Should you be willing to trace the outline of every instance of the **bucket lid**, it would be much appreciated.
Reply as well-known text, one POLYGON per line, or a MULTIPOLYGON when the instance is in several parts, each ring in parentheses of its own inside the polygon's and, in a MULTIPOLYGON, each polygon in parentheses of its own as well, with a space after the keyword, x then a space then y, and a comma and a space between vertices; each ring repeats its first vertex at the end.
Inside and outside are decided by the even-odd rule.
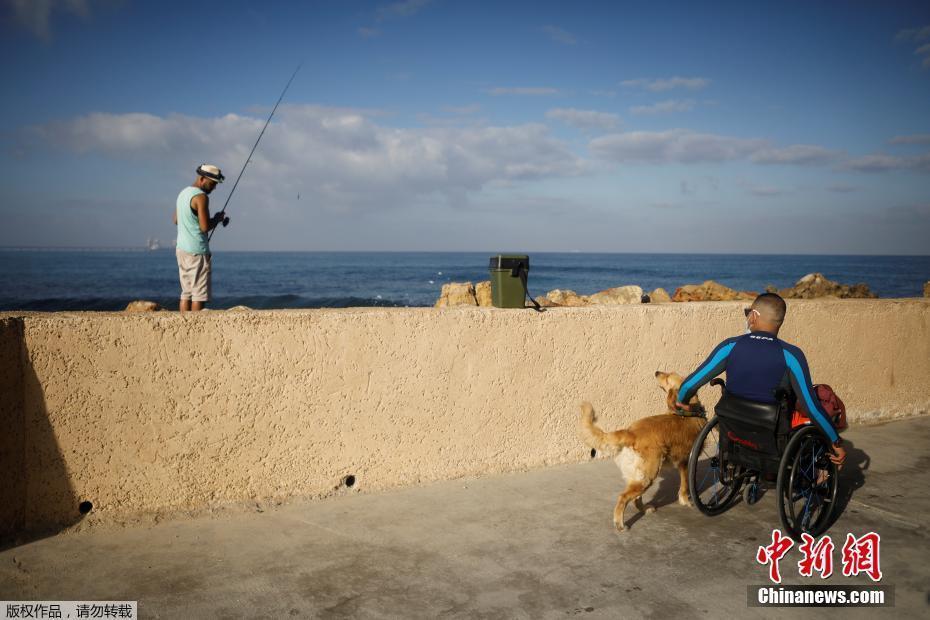
POLYGON ((525 255, 511 254, 498 254, 490 258, 489 265, 489 269, 512 269, 522 264, 528 272, 530 265, 529 260, 529 256, 525 255))

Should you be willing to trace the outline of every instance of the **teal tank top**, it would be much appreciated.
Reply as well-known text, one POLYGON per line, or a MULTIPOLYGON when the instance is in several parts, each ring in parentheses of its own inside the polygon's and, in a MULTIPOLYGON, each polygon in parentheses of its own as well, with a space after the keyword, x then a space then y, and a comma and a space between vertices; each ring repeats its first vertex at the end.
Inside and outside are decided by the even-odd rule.
POLYGON ((210 255, 207 234, 200 230, 198 218, 195 211, 191 208, 191 202, 194 197, 205 192, 195 187, 185 187, 178 196, 176 205, 177 219, 177 247, 182 250, 191 254, 204 255, 210 255))

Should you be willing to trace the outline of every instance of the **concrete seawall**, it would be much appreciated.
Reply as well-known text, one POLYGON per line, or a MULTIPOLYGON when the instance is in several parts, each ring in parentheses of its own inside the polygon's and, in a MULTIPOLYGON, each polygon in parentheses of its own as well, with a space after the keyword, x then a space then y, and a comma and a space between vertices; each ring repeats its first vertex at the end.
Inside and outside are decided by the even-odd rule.
MULTIPOLYGON (((13 430, 0 435, 0 534, 77 522, 80 502, 93 502, 92 519, 114 522, 137 514, 200 509, 227 502, 325 496, 341 488, 351 474, 359 491, 385 489, 469 475, 483 475, 584 460, 590 456, 576 434, 577 406, 582 398, 593 402, 605 428, 617 427, 664 410, 664 400, 652 375, 657 368, 689 373, 720 340, 745 329, 739 302, 552 309, 545 313, 488 309, 368 309, 205 313, 198 315, 76 313, 0 315, 0 428, 13 430)), ((930 372, 930 302, 923 300, 789 301, 789 317, 781 336, 806 350, 815 382, 830 383, 846 401, 851 423, 930 412, 926 378, 930 372)), ((700 395, 707 405, 716 402, 717 388, 704 388, 700 395)))

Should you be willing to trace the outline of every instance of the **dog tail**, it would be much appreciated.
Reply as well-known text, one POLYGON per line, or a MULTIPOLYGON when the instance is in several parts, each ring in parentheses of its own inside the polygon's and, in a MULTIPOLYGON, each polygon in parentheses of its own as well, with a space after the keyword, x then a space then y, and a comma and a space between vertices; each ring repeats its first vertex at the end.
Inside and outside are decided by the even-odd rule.
POLYGON ((581 418, 580 422, 585 442, 588 446, 598 450, 604 450, 605 448, 618 449, 632 444, 635 438, 633 433, 623 429, 610 432, 605 432, 594 423, 595 415, 593 407, 588 401, 581 403, 581 418))

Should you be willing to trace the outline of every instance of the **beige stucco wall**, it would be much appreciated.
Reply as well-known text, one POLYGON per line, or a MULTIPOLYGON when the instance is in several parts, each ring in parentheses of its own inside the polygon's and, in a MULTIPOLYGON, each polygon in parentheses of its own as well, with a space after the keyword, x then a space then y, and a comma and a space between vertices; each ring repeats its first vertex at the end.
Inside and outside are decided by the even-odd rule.
MULTIPOLYGON (((664 399, 652 376, 657 368, 689 373, 720 340, 744 329, 740 303, 695 303, 552 309, 544 313, 491 309, 382 309, 137 314, 67 313, 26 315, 4 344, 2 377, 13 375, 22 350, 21 415, 14 412, 17 400, 3 401, 3 423, 22 415, 22 470, 3 468, 3 496, 18 494, 25 528, 75 520, 78 501, 93 501, 95 520, 117 520, 136 513, 199 509, 224 502, 327 495, 337 489, 346 475, 356 475, 358 491, 382 489, 468 475, 482 475, 587 459, 590 455, 576 434, 577 405, 583 398, 593 402, 606 428, 664 411, 664 399)), ((782 337, 806 350, 815 382, 829 382, 844 398, 852 421, 927 413, 930 407, 926 378, 930 372, 930 302, 922 300, 792 301, 782 337)), ((713 404, 717 388, 703 388, 701 396, 713 404)), ((16 463, 15 450, 3 456, 1 464, 16 463)))

